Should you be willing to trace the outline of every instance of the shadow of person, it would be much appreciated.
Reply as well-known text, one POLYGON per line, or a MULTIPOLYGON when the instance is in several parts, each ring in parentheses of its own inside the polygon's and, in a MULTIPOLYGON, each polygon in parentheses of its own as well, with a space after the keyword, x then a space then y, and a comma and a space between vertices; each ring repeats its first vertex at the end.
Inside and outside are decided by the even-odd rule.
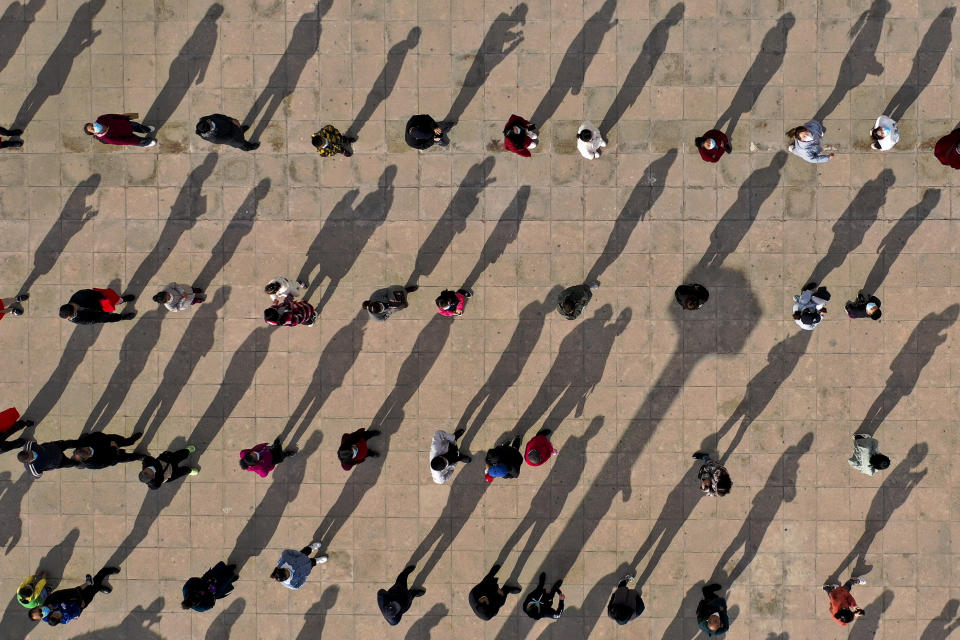
POLYGON ((304 625, 297 637, 296 640, 315 640, 322 637, 323 628, 329 613, 336 603, 338 598, 339 588, 337 585, 331 585, 325 589, 319 600, 312 605, 304 615, 304 625))
POLYGON ((412 624, 405 637, 405 640, 431 640, 431 632, 449 612, 446 606, 441 603, 437 603, 426 613, 412 624))
POLYGON ((867 605, 861 605, 866 614, 850 626, 850 632, 846 640, 871 640, 877 637, 880 623, 884 614, 891 606, 895 596, 894 591, 885 588, 880 595, 867 605))
POLYGON ((167 640, 153 627, 160 624, 165 601, 164 597, 158 597, 146 608, 138 604, 118 625, 84 633, 73 637, 73 640, 167 640))
POLYGON ((394 89, 408 53, 419 44, 421 30, 419 26, 414 26, 410 31, 405 39, 391 47, 387 53, 387 62, 377 78, 373 83, 372 87, 366 98, 363 106, 358 113, 353 122, 343 136, 356 140, 360 131, 380 105, 384 103, 394 89))
POLYGON ((900 88, 882 113, 897 121, 901 120, 923 91, 931 82, 951 44, 952 38, 952 22, 956 14, 957 8, 952 6, 945 9, 933 20, 924 36, 914 57, 911 69, 900 88))
POLYGON ((960 608, 960 600, 954 599, 949 599, 945 605, 940 615, 936 618, 932 619, 924 629, 919 640, 947 640, 953 632, 960 628, 960 619, 957 615, 960 608))
POLYGON ((220 611, 207 630, 204 640, 229 640, 233 627, 246 608, 246 601, 241 597, 231 601, 228 607, 220 611))
POLYGON ((0 19, 0 73, 7 66, 19 47, 29 27, 35 20, 36 13, 45 5, 46 0, 29 0, 25 3, 18 0, 9 4, 0 19))

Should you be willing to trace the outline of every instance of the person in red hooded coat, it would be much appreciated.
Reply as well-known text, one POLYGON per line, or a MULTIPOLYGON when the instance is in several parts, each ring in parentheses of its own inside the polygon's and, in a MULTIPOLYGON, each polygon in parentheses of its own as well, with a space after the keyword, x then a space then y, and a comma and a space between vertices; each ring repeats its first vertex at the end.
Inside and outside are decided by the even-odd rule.
POLYGON ((941 138, 936 144, 934 154, 941 163, 955 169, 960 169, 960 129, 956 129, 949 134, 941 138))
POLYGON ((505 126, 503 131, 505 139, 504 144, 506 149, 524 157, 531 157, 530 149, 536 148, 537 144, 538 135, 536 132, 536 125, 519 116, 514 114, 509 119, 505 126))
POLYGON ((559 453, 553 446, 548 437, 551 432, 549 429, 543 429, 536 434, 527 444, 525 450, 525 459, 528 465, 533 466, 540 466, 559 453))

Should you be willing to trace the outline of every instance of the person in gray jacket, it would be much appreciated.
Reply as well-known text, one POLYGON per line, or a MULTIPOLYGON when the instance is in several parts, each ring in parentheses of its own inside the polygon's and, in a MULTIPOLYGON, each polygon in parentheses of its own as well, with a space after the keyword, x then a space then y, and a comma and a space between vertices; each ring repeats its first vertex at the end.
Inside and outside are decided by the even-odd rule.
POLYGON ((812 120, 802 125, 786 131, 786 136, 792 139, 793 143, 789 145, 788 150, 795 155, 810 163, 825 163, 834 157, 834 153, 824 154, 822 145, 824 134, 826 130, 820 122, 812 120))
POLYGON ((321 542, 313 542, 299 551, 291 549, 284 550, 276 566, 269 576, 289 589, 297 590, 303 586, 313 567, 327 562, 329 555, 320 553, 321 542), (318 554, 311 558, 312 553, 318 554))
POLYGON ((608 616, 619 624, 623 625, 638 617, 643 613, 645 606, 638 591, 629 587, 630 582, 634 581, 634 576, 626 575, 620 581, 610 599, 607 610, 608 616))
POLYGON ((852 456, 848 461, 849 465, 860 472, 870 476, 874 475, 877 471, 886 469, 890 466, 890 461, 888 457, 878 452, 878 441, 874 438, 867 434, 854 434, 854 452, 852 456))
POLYGON ((877 119, 874 127, 871 131, 871 137, 873 141, 871 147, 875 150, 880 150, 885 151, 889 150, 899 142, 900 136, 899 130, 896 122, 891 118, 885 115, 881 115, 877 119))
POLYGON ((418 286, 406 286, 395 285, 375 291, 370 298, 362 303, 362 308, 368 312, 375 320, 385 321, 395 313, 408 307, 407 295, 417 290, 418 286))

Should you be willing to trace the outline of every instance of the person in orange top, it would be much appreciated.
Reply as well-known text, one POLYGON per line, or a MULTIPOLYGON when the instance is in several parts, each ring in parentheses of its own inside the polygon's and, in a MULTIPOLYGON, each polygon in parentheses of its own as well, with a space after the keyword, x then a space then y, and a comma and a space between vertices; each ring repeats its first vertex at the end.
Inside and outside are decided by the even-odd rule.
POLYGON ((828 594, 832 618, 842 626, 846 626, 856 618, 864 615, 865 611, 858 606, 851 592, 852 586, 866 584, 866 580, 859 577, 852 577, 842 586, 838 583, 828 584, 823 586, 824 591, 828 594))

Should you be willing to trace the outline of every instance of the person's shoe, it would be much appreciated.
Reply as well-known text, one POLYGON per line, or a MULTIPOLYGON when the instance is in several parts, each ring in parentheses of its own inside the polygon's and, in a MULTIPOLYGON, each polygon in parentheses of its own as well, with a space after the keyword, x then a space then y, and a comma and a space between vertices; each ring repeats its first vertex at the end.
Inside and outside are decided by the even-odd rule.
POLYGON ((542 429, 535 434, 538 436, 548 436, 553 432, 549 429, 542 429))
POLYGON ((829 583, 831 584, 827 584, 823 585, 823 590, 827 592, 828 592, 833 589, 839 588, 841 585, 838 583, 829 583))
POLYGON ((597 290, 600 286, 600 282, 598 281, 594 281, 594 282, 588 285, 589 289, 592 290, 597 290))
POLYGON ((869 437, 869 434, 859 433, 855 434, 854 435, 854 439, 857 440, 869 437))
POLYGON ((102 583, 99 587, 99 592, 101 593, 108 594, 112 592, 112 586, 108 584, 104 583, 102 583))
POLYGON ((465 431, 465 429, 460 428, 462 429, 458 429, 453 433, 454 439, 458 439, 464 435, 465 431))
POLYGON ((7 134, 8 136, 15 137, 20 136, 24 133, 22 129, 10 129, 7 134))
POLYGON ((14 316, 19 316, 23 315, 24 311, 23 310, 19 308, 14 307, 9 309, 9 313, 14 316))
POLYGON ((143 436, 143 432, 135 432, 131 437, 137 440, 138 440, 143 436))
POLYGON ((250 127, 250 125, 241 125, 241 131, 244 132, 248 131, 250 127))
POLYGON ((251 151, 259 148, 261 143, 259 142, 255 142, 257 143, 249 143, 245 146, 245 150, 251 151))
POLYGON ((354 154, 353 153, 350 149, 344 148, 342 155, 344 155, 344 157, 350 157, 354 154))
POLYGON ((185 448, 186 450, 192 454, 193 453, 196 451, 196 447, 193 445, 187 445, 185 448))
POLYGON ((323 564, 327 563, 329 558, 328 554, 323 554, 316 556, 315 560, 317 564, 323 564))
POLYGON ((195 467, 191 469, 189 473, 190 476, 195 476, 199 474, 200 473, 200 469, 195 467))
POLYGON ((36 422, 33 420, 24 418, 17 421, 21 424, 21 428, 29 428, 35 426, 36 422))
POLYGON ((702 460, 707 460, 710 456, 706 453, 701 451, 697 451, 692 457, 695 459, 702 460))
POLYGON ((412 293, 418 290, 419 287, 416 285, 412 285, 408 286, 403 287, 407 293, 412 293))
POLYGON ((378 436, 381 434, 381 430, 366 430, 365 434, 368 439, 373 437, 378 436))
POLYGON ((121 320, 128 320, 133 319, 137 315, 135 311, 133 312, 127 312, 120 315, 121 320))
POLYGON ((28 293, 23 293, 25 294, 20 294, 15 297, 16 302, 24 302, 28 300, 30 296, 28 293))
POLYGON ((865 585, 867 584, 867 580, 865 578, 861 577, 852 578, 855 582, 855 584, 861 585, 865 585))
POLYGON ((283 457, 286 458, 294 455, 298 453, 298 449, 294 448, 290 448, 292 449, 285 450, 283 453, 283 457))
POLYGON ((88 586, 92 586, 94 583, 92 575, 86 573, 85 578, 85 584, 88 586))
POLYGON ((302 288, 306 288, 308 287, 308 283, 302 280, 296 280, 297 284, 302 288))
POLYGON ((426 592, 426 590, 422 588, 415 588, 410 590, 410 593, 413 598, 424 596, 426 592))
POLYGON ((147 130, 148 128, 148 133, 152 133, 156 131, 156 129, 154 126, 148 125, 141 125, 144 126, 147 130))
POLYGON ((126 302, 131 302, 135 300, 136 296, 132 294, 126 294, 120 297, 121 301, 126 302))
POLYGON ((503 585, 503 591, 508 594, 517 594, 522 592, 522 588, 518 586, 503 585))
POLYGON ((24 145, 24 141, 22 140, 8 140, 6 146, 14 148, 20 148, 24 145))
POLYGON ((151 139, 147 144, 143 145, 144 148, 148 148, 157 146, 157 140, 155 139, 151 139))
POLYGON ((368 449, 367 456, 369 457, 376 458, 380 457, 380 453, 375 451, 369 450, 368 449))
POLYGON ((537 147, 537 143, 535 142, 531 142, 527 147, 527 149, 533 149, 537 147))
POLYGON ((319 551, 322 547, 322 543, 317 541, 313 541, 309 546, 313 552, 319 551))
POLYGON ((473 294, 470 290, 464 289, 460 289, 456 292, 459 293, 467 298, 471 298, 473 294))
POLYGON ((465 462, 463 463, 468 463, 472 462, 472 457, 470 456, 461 455, 461 461, 465 462))

